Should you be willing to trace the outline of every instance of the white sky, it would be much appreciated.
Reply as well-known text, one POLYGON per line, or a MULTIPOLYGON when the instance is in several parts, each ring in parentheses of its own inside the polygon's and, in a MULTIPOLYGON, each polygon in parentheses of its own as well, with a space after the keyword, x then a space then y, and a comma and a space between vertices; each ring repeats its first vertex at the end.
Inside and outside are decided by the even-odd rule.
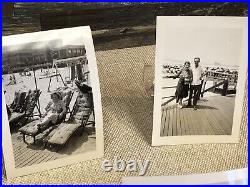
POLYGON ((89 31, 87 27, 76 27, 74 28, 70 28, 55 30, 39 32, 16 35, 6 36, 2 37, 2 46, 4 50, 8 50, 13 51, 27 49, 31 48, 34 49, 40 49, 45 47, 48 45, 53 45, 53 47, 57 46, 60 47, 68 45, 85 45, 85 40, 91 38, 91 34, 89 34, 89 31))
POLYGON ((24 50, 35 50, 44 49, 48 47, 49 45, 50 47, 61 46, 62 44, 62 40, 58 39, 58 40, 45 41, 35 42, 26 43, 22 44, 14 45, 5 46, 3 47, 3 51, 8 51, 13 52, 21 50, 21 51, 24 50))
POLYGON ((164 64, 173 63, 181 63, 187 61, 193 62, 194 57, 201 57, 201 64, 213 64, 216 62, 228 66, 239 65, 239 61, 241 45, 242 31, 241 29, 213 28, 188 28, 178 29, 162 28, 166 31, 165 33, 165 37, 161 37, 164 41, 161 46, 164 47, 165 53, 162 59, 164 64))

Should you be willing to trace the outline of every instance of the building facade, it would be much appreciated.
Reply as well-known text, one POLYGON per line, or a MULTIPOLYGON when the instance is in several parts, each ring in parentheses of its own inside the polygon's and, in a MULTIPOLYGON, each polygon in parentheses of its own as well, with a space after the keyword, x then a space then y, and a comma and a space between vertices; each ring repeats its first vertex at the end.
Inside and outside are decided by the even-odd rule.
POLYGON ((57 59, 58 60, 62 59, 66 59, 85 55, 86 51, 84 46, 78 46, 70 45, 72 46, 56 47, 52 48, 48 47, 44 47, 43 49, 35 49, 27 50, 25 49, 13 51, 3 52, 2 61, 2 70, 3 74, 7 74, 12 73, 21 72, 28 68, 31 69, 39 69, 43 68, 52 67, 53 63, 53 59, 57 59))

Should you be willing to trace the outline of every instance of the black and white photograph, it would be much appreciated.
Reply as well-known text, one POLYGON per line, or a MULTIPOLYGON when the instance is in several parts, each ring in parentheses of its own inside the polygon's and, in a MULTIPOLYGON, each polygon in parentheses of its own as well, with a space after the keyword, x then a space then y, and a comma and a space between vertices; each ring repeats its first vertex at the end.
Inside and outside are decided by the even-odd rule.
POLYGON ((3 122, 3 148, 7 177, 18 176, 41 170, 62 166, 80 161, 101 157, 103 154, 103 141, 102 122, 101 99, 95 54, 91 33, 89 26, 72 28, 9 36, 3 37, 2 52, 2 79, 4 102, 2 108, 6 116, 3 122))
POLYGON ((244 91, 247 75, 247 18, 226 17, 158 17, 157 21, 155 74, 154 107, 154 120, 153 145, 197 143, 236 143, 238 140, 244 91))

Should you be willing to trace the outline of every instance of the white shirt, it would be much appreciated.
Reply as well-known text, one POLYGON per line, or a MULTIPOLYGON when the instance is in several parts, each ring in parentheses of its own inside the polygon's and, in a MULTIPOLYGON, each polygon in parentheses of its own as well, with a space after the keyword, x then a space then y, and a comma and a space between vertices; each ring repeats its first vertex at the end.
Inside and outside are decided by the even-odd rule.
POLYGON ((196 67, 198 68, 194 67, 192 68, 193 78, 192 85, 200 85, 201 83, 201 79, 203 72, 203 68, 202 70, 201 66, 196 67))

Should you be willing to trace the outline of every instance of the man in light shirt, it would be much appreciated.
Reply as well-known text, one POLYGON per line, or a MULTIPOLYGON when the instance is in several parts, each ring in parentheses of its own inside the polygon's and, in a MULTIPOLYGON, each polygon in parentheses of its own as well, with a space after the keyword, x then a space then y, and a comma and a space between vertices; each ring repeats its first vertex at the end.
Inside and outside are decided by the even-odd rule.
POLYGON ((196 57, 198 58, 194 58, 194 64, 195 64, 193 68, 192 67, 193 79, 190 88, 189 100, 188 101, 188 106, 191 106, 192 104, 191 102, 193 97, 193 104, 194 110, 197 110, 197 102, 201 93, 202 79, 204 73, 202 68, 199 64, 200 62, 200 58, 196 57))

